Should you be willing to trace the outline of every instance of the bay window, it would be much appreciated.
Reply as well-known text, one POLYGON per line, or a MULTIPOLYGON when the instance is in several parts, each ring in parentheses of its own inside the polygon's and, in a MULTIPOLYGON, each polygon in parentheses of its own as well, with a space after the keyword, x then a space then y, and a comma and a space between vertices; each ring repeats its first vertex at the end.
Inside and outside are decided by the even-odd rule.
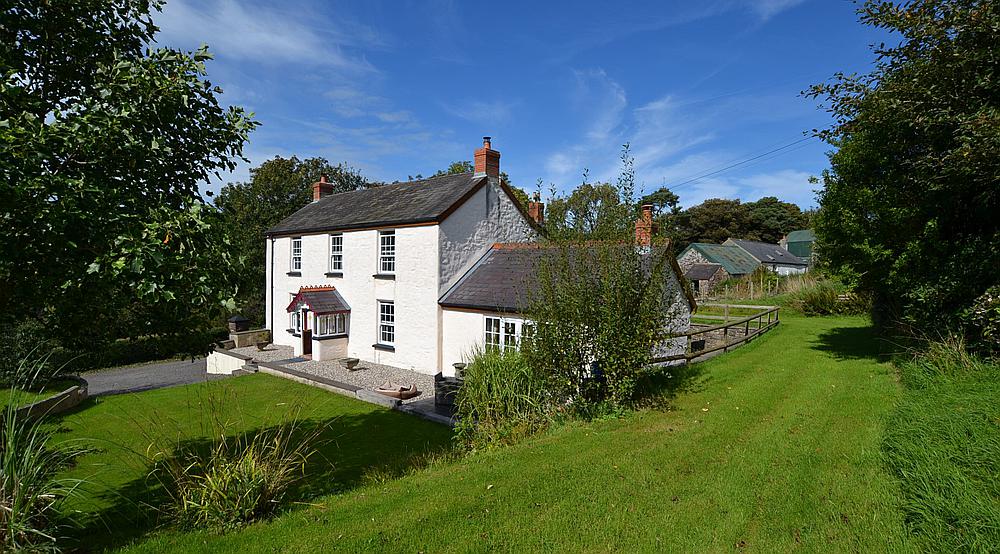
POLYGON ((347 333, 347 323, 348 313, 337 313, 335 314, 326 314, 317 316, 317 328, 319 336, 328 336, 343 335, 347 333))

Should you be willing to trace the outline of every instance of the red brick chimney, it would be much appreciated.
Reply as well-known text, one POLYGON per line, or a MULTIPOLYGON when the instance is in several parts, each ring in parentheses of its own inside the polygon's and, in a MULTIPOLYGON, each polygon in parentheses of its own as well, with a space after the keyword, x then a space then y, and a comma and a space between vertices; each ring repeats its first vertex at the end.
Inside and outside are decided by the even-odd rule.
POLYGON ((327 174, 322 174, 320 180, 312 185, 313 191, 313 202, 320 200, 323 197, 333 193, 333 185, 329 183, 327 174))
POLYGON ((535 221, 540 226, 544 225, 544 204, 540 200, 540 193, 535 192, 532 200, 528 202, 527 208, 529 217, 535 221))
POLYGON ((487 136, 483 138, 483 147, 475 150, 474 157, 474 169, 476 177, 487 176, 498 179, 500 174, 500 152, 491 148, 491 137, 487 136))
POLYGON ((658 225, 653 222, 652 215, 653 205, 649 204, 644 204, 641 208, 641 213, 635 224, 635 241, 638 246, 647 247, 651 245, 652 240, 652 236, 658 232, 658 225))

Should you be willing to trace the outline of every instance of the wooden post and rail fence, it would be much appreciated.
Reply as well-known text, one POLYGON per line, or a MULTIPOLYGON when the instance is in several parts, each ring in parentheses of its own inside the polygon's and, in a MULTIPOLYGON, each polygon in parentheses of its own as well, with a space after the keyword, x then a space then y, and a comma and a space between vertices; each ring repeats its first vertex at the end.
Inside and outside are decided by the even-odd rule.
POLYGON ((720 350, 724 352, 749 341, 777 326, 779 322, 779 306, 762 306, 719 304, 701 304, 702 307, 721 308, 724 315, 711 315, 693 314, 692 319, 713 320, 722 320, 720 324, 692 330, 675 335, 673 339, 686 338, 685 353, 653 359, 657 363, 683 360, 688 363, 695 359, 720 350), (749 316, 742 316, 730 321, 729 309, 755 309, 760 311, 749 316), (721 340, 716 344, 709 344, 709 339, 721 334, 721 340))

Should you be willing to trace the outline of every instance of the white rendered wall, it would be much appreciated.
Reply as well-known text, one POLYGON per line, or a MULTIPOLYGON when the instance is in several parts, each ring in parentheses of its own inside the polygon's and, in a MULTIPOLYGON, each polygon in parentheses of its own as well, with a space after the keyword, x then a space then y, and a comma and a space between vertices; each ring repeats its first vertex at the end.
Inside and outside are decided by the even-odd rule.
MULTIPOLYGON (((436 225, 396 228, 396 279, 376 279, 378 252, 378 230, 347 231, 343 233, 343 268, 341 277, 329 277, 329 237, 327 233, 302 236, 302 259, 301 276, 289 276, 291 237, 282 237, 274 240, 274 299, 268 298, 273 314, 267 323, 272 332, 275 344, 292 346, 297 354, 301 353, 301 339, 288 332, 288 313, 289 293, 296 293, 300 287, 333 285, 350 307, 348 357, 434 374, 438 366, 438 233, 436 225), (394 301, 395 307, 396 329, 395 352, 376 350, 378 300, 394 301)), ((310 321, 310 328, 315 331, 314 321, 310 321)), ((270 271, 270 256, 266 261, 270 271)), ((267 285, 270 290, 270 274, 267 285)))
MULTIPOLYGON (((484 342, 485 330, 484 312, 478 312, 443 308, 442 313, 442 366, 441 370, 445 376, 454 376, 453 363, 468 363, 468 356, 476 346, 482 346, 484 342)), ((489 315, 499 316, 499 314, 490 313, 489 315)))
POLYGON ((444 294, 495 242, 527 242, 537 239, 537 234, 511 200, 493 179, 465 202, 441 223, 439 236, 440 263, 439 296, 444 294))

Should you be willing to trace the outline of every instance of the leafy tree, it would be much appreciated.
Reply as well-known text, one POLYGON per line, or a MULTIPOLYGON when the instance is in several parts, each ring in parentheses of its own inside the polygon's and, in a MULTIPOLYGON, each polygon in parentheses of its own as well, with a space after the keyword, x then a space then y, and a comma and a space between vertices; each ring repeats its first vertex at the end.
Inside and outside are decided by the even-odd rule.
POLYGON ((739 200, 721 199, 707 199, 703 203, 685 210, 679 222, 679 233, 681 240, 677 246, 681 248, 692 242, 722 243, 729 238, 743 238, 749 226, 749 219, 746 207, 739 200))
POLYGON ((215 202, 222 214, 222 221, 234 250, 242 254, 242 269, 239 273, 239 292, 237 298, 237 310, 258 324, 264 319, 265 291, 264 286, 266 269, 264 231, 312 201, 312 185, 325 174, 336 193, 362 189, 372 185, 360 173, 342 164, 334 166, 325 159, 317 157, 300 160, 294 156, 290 158, 274 157, 251 170, 251 179, 247 182, 231 183, 222 188, 215 202))
POLYGON ((661 187, 655 191, 643 197, 638 204, 643 205, 653 205, 655 215, 675 215, 681 211, 678 195, 665 187, 661 187))
POLYGON ((567 196, 558 196, 553 198, 547 207, 546 226, 551 236, 559 236, 563 237, 574 236, 599 239, 617 229, 619 223, 614 219, 622 207, 617 189, 612 184, 606 183, 591 184, 584 182, 575 189, 567 196))
POLYGON ((867 1, 859 10, 860 22, 899 34, 901 41, 893 46, 879 45, 874 48, 876 62, 873 72, 858 76, 836 75, 832 81, 812 87, 807 95, 824 99, 835 119, 833 126, 816 133, 837 148, 830 156, 831 169, 824 174, 816 228, 821 259, 860 289, 875 293, 876 314, 928 331, 952 321, 998 280, 1000 264, 1000 87, 1000 10, 995 2, 968 0, 918 0, 905 3, 867 1))
POLYGON ((184 330, 219 312, 233 296, 230 255, 214 225, 216 213, 199 195, 199 183, 236 166, 249 132, 257 125, 240 107, 221 108, 216 96, 222 91, 205 79, 208 53, 204 47, 192 53, 153 47, 156 30, 149 11, 160 8, 163 2, 146 0, 86 1, 13 0, 0 10, 0 181, 0 219, 6 234, 0 244, 0 309, 9 320, 40 318, 52 333, 91 346, 109 337, 184 330))
POLYGON ((434 176, 449 175, 453 174, 470 173, 474 171, 474 167, 472 162, 467 160, 452 162, 446 169, 440 170, 435 173, 434 176))
POLYGON ((784 202, 775 197, 765 197, 753 202, 747 203, 742 206, 747 211, 747 228, 744 233, 744 237, 775 244, 785 235, 792 231, 806 228, 808 221, 801 210, 796 204, 784 202))

